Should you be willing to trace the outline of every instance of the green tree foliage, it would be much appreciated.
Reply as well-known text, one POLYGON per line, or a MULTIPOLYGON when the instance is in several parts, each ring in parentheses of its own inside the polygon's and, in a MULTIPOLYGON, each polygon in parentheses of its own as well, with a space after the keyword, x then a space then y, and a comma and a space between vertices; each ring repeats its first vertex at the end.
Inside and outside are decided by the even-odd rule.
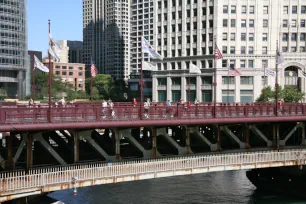
MULTIPOLYGON (((77 98, 81 98, 78 96, 79 94, 83 97, 84 95, 86 99, 86 94, 85 92, 75 91, 73 89, 73 85, 69 83, 62 82, 60 78, 56 76, 52 75, 52 96, 55 98, 61 98, 64 96, 69 100, 73 100, 77 98)), ((37 72, 35 77, 36 89, 36 94, 35 98, 40 100, 45 98, 48 97, 48 74, 40 72, 37 72)))
POLYGON ((7 93, 5 89, 6 88, 1 87, 3 88, 0 88, 0 100, 2 100, 6 98, 7 98, 7 93))
MULTIPOLYGON (((305 96, 305 93, 300 91, 300 90, 295 87, 291 86, 285 86, 283 89, 280 85, 278 88, 278 98, 283 100, 283 101, 287 103, 294 102, 299 102, 303 100, 305 96)), ((267 88, 262 89, 261 94, 257 100, 255 101, 260 102, 275 102, 275 97, 276 93, 274 88, 273 90, 271 86, 265 87, 267 88)))

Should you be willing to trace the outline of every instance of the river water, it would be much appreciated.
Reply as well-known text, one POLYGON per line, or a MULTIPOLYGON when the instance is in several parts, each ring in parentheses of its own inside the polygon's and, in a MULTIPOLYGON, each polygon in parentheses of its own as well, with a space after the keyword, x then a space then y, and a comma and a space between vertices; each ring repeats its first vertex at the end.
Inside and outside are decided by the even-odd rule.
POLYGON ((75 197, 72 190, 60 191, 48 195, 51 197, 62 201, 66 204, 206 204, 219 203, 224 204, 251 203, 265 204, 306 203, 306 199, 300 199, 272 193, 264 192, 258 192, 254 186, 249 181, 246 177, 245 171, 234 171, 230 172, 222 172, 172 177, 148 180, 127 182, 83 188, 79 188, 75 197))

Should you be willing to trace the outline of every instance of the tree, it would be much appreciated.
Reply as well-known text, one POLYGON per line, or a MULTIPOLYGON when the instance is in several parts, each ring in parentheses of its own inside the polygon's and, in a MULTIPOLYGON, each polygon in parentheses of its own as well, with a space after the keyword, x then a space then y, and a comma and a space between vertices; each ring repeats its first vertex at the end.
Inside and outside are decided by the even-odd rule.
MULTIPOLYGON (((95 78, 93 78, 92 87, 93 85, 93 96, 94 98, 97 97, 97 96, 94 97, 94 93, 95 87, 98 91, 98 94, 101 96, 98 98, 107 99, 111 98, 113 89, 115 88, 115 82, 111 76, 112 75, 101 74, 97 74, 95 78)), ((89 96, 90 94, 90 78, 87 78, 86 81, 86 90, 89 96)))
MULTIPOLYGON (((291 86, 285 86, 283 89, 280 85, 278 88, 278 98, 285 100, 283 101, 287 103, 294 102, 299 102, 303 100, 305 96, 305 93, 300 91, 300 90, 295 87, 291 86)), ((271 86, 265 87, 267 88, 262 89, 261 94, 257 100, 255 101, 260 102, 275 102, 275 98, 276 94, 275 90, 272 90, 271 86)))
POLYGON ((4 100, 2 99, 7 98, 7 93, 5 89, 6 88, 1 87, 3 88, 0 88, 0 100, 4 100))

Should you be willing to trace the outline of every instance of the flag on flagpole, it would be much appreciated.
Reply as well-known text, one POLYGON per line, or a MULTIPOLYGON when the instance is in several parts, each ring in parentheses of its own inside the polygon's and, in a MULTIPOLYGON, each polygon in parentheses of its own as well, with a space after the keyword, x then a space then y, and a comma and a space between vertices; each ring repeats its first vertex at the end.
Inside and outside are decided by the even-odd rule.
POLYGON ((277 48, 276 59, 276 64, 279 65, 283 63, 284 61, 284 59, 282 55, 277 48))
POLYGON ((156 71, 156 65, 153 65, 152 63, 145 61, 143 61, 142 64, 142 70, 149 71, 156 71))
POLYGON ((191 63, 190 64, 189 73, 192 73, 201 74, 201 72, 200 68, 195 65, 191 63))
POLYGON ((241 74, 241 69, 235 68, 234 65, 230 65, 229 70, 229 76, 240 76, 241 74))
POLYGON ((223 56, 216 43, 215 45, 215 52, 214 50, 215 54, 214 52, 215 58, 217 60, 224 58, 223 57, 223 56))
POLYGON ((142 39, 142 47, 143 53, 148 53, 151 57, 155 59, 158 59, 162 60, 162 56, 154 49, 153 48, 149 42, 150 41, 147 41, 143 36, 142 39))
POLYGON ((97 68, 96 67, 92 58, 91 59, 91 75, 93 78, 96 77, 96 76, 98 72, 97 68))
POLYGON ((54 40, 51 33, 49 33, 49 47, 48 51, 53 58, 54 58, 55 62, 60 62, 60 57, 59 57, 61 53, 61 49, 54 40))
POLYGON ((265 76, 270 76, 275 77, 276 74, 275 71, 272 70, 268 68, 265 68, 265 76))
POLYGON ((306 73, 300 69, 298 69, 298 77, 303 78, 301 77, 306 77, 306 73))
POLYGON ((49 70, 34 54, 34 71, 36 67, 37 68, 40 70, 44 72, 47 72, 48 74, 49 70))

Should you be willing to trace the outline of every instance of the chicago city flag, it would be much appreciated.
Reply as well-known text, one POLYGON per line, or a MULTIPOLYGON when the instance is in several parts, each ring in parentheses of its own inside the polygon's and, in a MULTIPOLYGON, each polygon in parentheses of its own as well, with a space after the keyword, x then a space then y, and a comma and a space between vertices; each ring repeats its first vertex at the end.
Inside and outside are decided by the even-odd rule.
POLYGON ((143 53, 148 53, 151 57, 155 59, 160 59, 161 61, 162 57, 154 48, 153 50, 153 48, 149 42, 150 41, 147 41, 143 36, 142 38, 142 47, 143 53))
POLYGON ((37 68, 42 71, 45 72, 47 72, 48 74, 49 70, 34 54, 34 61, 35 59, 34 65, 34 69, 37 68))

